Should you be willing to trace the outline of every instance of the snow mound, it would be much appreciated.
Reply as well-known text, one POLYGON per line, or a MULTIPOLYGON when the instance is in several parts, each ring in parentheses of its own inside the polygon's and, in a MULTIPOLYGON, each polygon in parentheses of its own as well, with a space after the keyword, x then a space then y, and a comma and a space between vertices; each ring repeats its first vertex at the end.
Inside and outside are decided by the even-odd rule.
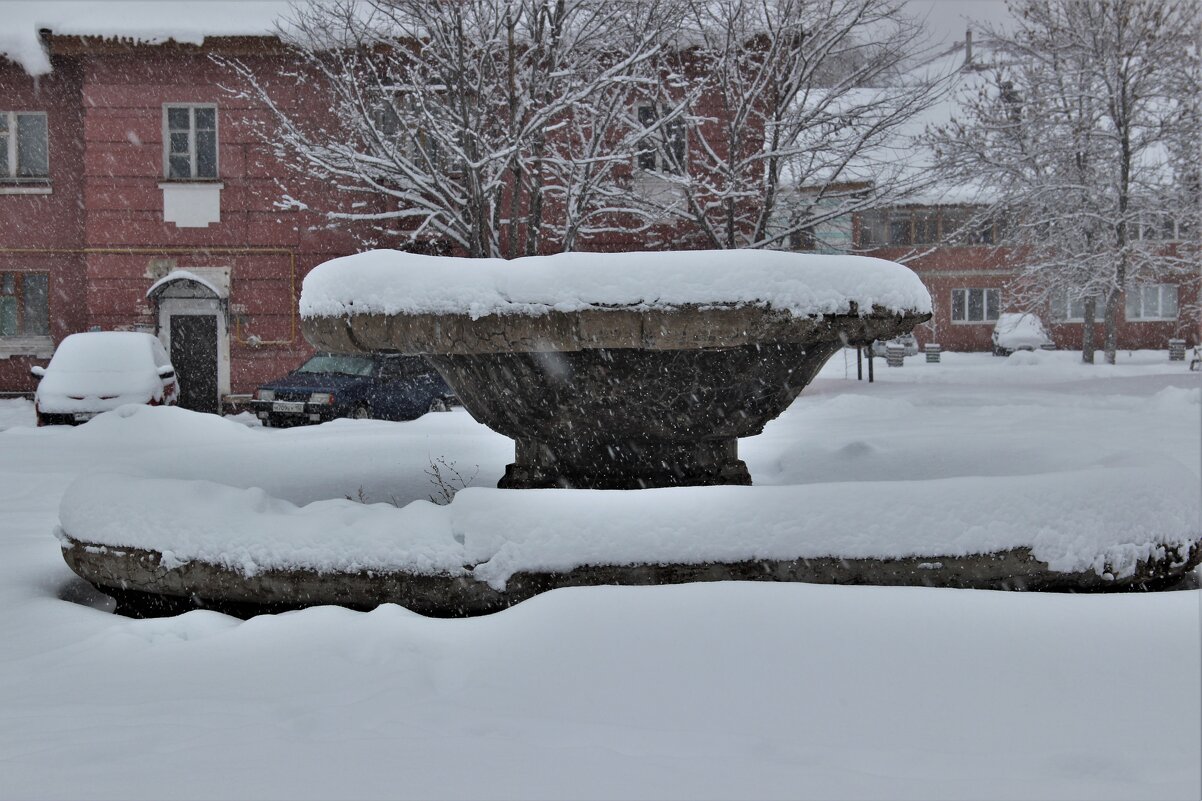
POLYGON ((403 507, 338 500, 319 501, 300 508, 256 488, 239 489, 207 481, 137 478, 113 474, 81 477, 66 490, 60 506, 61 529, 75 539, 110 547, 133 547, 162 551, 167 567, 198 559, 252 575, 266 569, 304 568, 322 572, 401 570, 424 574, 472 575, 501 590, 513 574, 524 571, 565 571, 584 565, 729 562, 829 557, 860 558, 966 556, 1026 547, 1056 571, 1131 576, 1139 561, 1199 538, 1200 503, 1192 474, 1170 459, 1139 459, 1057 473, 993 477, 963 477, 922 481, 846 482, 772 487, 693 487, 632 491, 463 489, 447 507, 417 500, 403 507))
POLYGON ((1016 350, 1007 357, 1006 362, 1007 366, 1032 366, 1045 364, 1049 361, 1042 352, 1034 351, 1016 350))
POLYGON ((299 312, 305 318, 367 314, 468 314, 474 319, 493 314, 541 315, 553 311, 571 312, 586 309, 667 309, 684 305, 754 305, 804 316, 847 313, 854 302, 864 312, 876 305, 895 312, 929 313, 932 299, 919 278, 909 269, 893 262, 867 257, 802 254, 761 250, 571 253, 506 260, 424 256, 391 250, 375 250, 332 260, 318 266, 304 278, 299 312))
POLYGON ((252 576, 264 569, 311 568, 322 572, 403 569, 418 573, 462 573, 463 547, 452 538, 443 510, 427 501, 415 501, 402 509, 386 504, 362 504, 348 500, 317 501, 301 507, 271 496, 260 488, 237 488, 202 480, 145 479, 109 474, 81 477, 71 485, 59 508, 62 529, 86 541, 112 546, 145 548, 162 551, 164 568, 196 560, 212 563, 252 576))

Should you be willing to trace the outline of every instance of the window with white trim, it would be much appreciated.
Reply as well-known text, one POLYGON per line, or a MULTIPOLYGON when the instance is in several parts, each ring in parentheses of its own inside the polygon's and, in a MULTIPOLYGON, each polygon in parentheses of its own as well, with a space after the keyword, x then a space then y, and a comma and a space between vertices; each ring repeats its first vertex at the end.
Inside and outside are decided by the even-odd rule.
POLYGON ((48 274, 35 272, 0 272, 0 337, 49 336, 48 274))
POLYGON ((415 164, 420 168, 433 173, 442 172, 448 169, 448 160, 440 143, 425 126, 412 124, 414 120, 420 120, 424 116, 419 113, 416 99, 410 92, 396 92, 389 96, 378 99, 369 109, 369 117, 373 135, 377 135, 384 142, 397 149, 398 153, 415 164))
POLYGON ((684 122, 678 118, 660 125, 661 109, 654 105, 638 105, 637 114, 639 124, 645 129, 656 129, 646 136, 636 156, 636 165, 640 170, 679 174, 684 172, 687 148, 684 122))
POLYGON ((952 309, 951 318, 953 322, 962 323, 975 323, 994 322, 999 318, 1000 308, 1000 290, 996 288, 961 288, 952 290, 951 297, 952 309))
POLYGON ((49 177, 48 158, 48 120, 46 112, 0 111, 0 181, 44 181, 49 177))
POLYGON ((1125 307, 1127 321, 1176 320, 1178 315, 1178 286, 1171 284, 1133 285, 1127 289, 1125 307))
MULTIPOLYGON (((1085 304, 1087 297, 1081 292, 1071 292, 1064 290, 1057 290, 1050 296, 1050 308, 1052 320, 1059 322, 1084 322, 1085 316, 1085 304)), ((1095 319, 1100 318, 1104 311, 1105 305, 1105 299, 1100 296, 1095 296, 1095 319)))
POLYGON ((218 162, 217 117, 217 106, 210 104, 164 104, 164 174, 170 180, 203 180, 216 178, 218 162))

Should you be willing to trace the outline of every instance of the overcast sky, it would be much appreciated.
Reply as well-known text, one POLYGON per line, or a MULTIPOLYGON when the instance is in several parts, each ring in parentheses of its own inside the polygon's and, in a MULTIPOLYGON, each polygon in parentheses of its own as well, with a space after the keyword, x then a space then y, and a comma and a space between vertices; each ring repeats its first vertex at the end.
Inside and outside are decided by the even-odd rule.
POLYGON ((970 20, 1000 23, 1007 19, 1009 15, 1004 0, 907 0, 907 5, 913 13, 920 16, 926 15, 928 26, 935 38, 950 41, 962 39, 970 20))

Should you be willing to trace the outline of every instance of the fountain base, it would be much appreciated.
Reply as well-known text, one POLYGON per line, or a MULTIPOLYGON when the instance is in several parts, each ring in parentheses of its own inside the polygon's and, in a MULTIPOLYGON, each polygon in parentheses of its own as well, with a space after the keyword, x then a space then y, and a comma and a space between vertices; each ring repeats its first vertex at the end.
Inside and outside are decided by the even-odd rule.
POLYGON ((118 612, 136 617, 163 616, 201 607, 242 617, 322 605, 337 605, 365 611, 391 602, 421 614, 437 617, 466 617, 496 612, 555 588, 609 585, 642 586, 714 581, 763 581, 850 585, 911 586, 973 589, 1086 592, 1158 590, 1168 588, 1186 578, 1202 561, 1202 541, 1165 549, 1160 555, 1139 562, 1131 574, 1120 577, 1088 571, 1055 572, 1024 547, 978 555, 895 558, 853 558, 827 557, 786 560, 761 559, 726 563, 686 563, 583 566, 560 572, 516 572, 501 590, 469 575, 422 574, 400 571, 319 572, 306 569, 270 569, 248 576, 233 568, 197 560, 165 568, 162 553, 153 550, 99 545, 62 535, 64 558, 73 571, 118 602, 118 612))
POLYGON ((516 440, 516 460, 508 466, 497 487, 508 489, 563 488, 622 490, 680 486, 751 485, 751 477, 746 465, 738 456, 737 437, 684 442, 646 440, 549 442, 523 437, 516 440))

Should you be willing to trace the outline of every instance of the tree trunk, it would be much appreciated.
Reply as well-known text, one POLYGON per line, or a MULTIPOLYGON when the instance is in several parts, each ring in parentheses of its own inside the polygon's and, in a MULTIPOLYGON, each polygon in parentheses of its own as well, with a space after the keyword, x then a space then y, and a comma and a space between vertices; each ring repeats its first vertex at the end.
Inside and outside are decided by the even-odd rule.
POLYGON ((1082 338, 1082 358, 1084 363, 1093 364, 1095 360, 1095 338, 1096 300, 1093 296, 1089 296, 1084 299, 1084 306, 1082 338))
POLYGON ((1117 321, 1120 292, 1117 288, 1111 288, 1106 300, 1104 341, 1105 359, 1107 364, 1115 364, 1116 360, 1117 340, 1117 321))

